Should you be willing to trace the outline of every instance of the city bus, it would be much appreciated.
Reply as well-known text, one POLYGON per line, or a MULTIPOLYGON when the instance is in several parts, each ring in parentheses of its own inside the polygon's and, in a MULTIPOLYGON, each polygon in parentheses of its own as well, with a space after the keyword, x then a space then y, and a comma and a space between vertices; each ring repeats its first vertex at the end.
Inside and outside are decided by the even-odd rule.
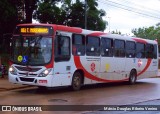
POLYGON ((101 32, 102 31, 95 31, 87 30, 75 27, 70 27, 61 25, 51 24, 20 24, 17 25, 13 34, 12 40, 11 55, 9 71, 9 81, 12 83, 31 85, 37 86, 40 88, 47 87, 45 88, 52 87, 70 86, 74 90, 78 90, 84 85, 102 83, 127 81, 130 84, 135 84, 136 80, 146 78, 153 77, 157 76, 158 70, 158 45, 157 41, 133 37, 101 32))

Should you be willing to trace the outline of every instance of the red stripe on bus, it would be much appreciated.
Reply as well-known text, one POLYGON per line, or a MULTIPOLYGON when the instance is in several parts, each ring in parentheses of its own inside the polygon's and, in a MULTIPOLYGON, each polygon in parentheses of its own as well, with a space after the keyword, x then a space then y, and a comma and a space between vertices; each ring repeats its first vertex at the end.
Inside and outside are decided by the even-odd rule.
POLYGON ((60 25, 56 25, 55 29, 56 27, 56 31, 57 30, 69 32, 76 33, 82 33, 82 29, 81 28, 71 27, 60 25))
POLYGON ((93 36, 97 36, 106 35, 108 33, 99 32, 95 32, 87 35, 90 36, 90 35, 93 36))
POLYGON ((147 59, 147 63, 145 67, 142 71, 137 74, 137 76, 141 75, 142 74, 147 70, 151 63, 152 59, 147 59))
POLYGON ((108 82, 118 82, 128 80, 128 77, 127 79, 119 80, 108 80, 100 78, 97 77, 91 74, 87 71, 85 69, 81 63, 80 61, 80 57, 78 56, 74 56, 74 61, 77 68, 78 69, 82 69, 84 71, 85 75, 85 77, 86 77, 93 80, 97 81, 108 82))
POLYGON ((47 68, 53 68, 54 64, 53 66, 53 62, 51 62, 51 63, 44 66, 47 68))
POLYGON ((142 39, 136 38, 131 38, 137 42, 146 44, 147 42, 147 41, 142 39))

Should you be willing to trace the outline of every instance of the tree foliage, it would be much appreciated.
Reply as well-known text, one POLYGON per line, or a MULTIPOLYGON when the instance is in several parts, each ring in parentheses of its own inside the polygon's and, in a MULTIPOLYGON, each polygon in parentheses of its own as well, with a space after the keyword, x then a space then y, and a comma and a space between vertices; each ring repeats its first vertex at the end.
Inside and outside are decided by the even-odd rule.
MULTIPOLYGON (((156 26, 151 26, 147 28, 148 27, 137 28, 139 29, 133 29, 132 32, 136 37, 139 37, 147 39, 156 40, 158 41, 158 44, 160 44, 160 27, 158 23, 156 26)), ((160 49, 159 47, 159 51, 160 53, 160 49)), ((160 45, 159 46, 160 48, 160 45)))
POLYGON ((57 6, 58 2, 58 0, 41 0, 43 1, 39 1, 38 6, 38 7, 37 11, 34 12, 34 16, 33 17, 39 21, 41 23, 49 23, 53 24, 51 23, 56 23, 56 24, 60 22, 61 22, 61 18, 60 18, 62 13, 61 9, 57 6))
POLYGON ((33 11, 36 7, 36 2, 39 0, 3 0, 3 1, 1 0, 0 3, 0 12, 1 16, 0 21, 0 39, 1 37, 0 44, 0 49, 4 48, 3 49, 4 52, 4 49, 8 51, 9 51, 9 46, 11 35, 8 33, 12 33, 16 25, 20 23, 24 23, 29 22, 27 23, 32 23, 32 15, 33 11))
POLYGON ((160 42, 160 26, 158 25, 154 26, 151 26, 147 28, 148 27, 137 28, 139 29, 133 29, 132 32, 135 36, 147 39, 155 40, 155 39, 159 40, 157 41, 160 42))
MULTIPOLYGON (((7 34, 12 32, 14 28, 18 21, 17 22, 18 18, 18 15, 17 17, 18 12, 16 8, 15 1, 16 3, 16 0, 14 1, 10 0, 6 0, 2 1, 2 0, 0 2, 0 8, 1 6, 0 11, 1 16, 0 21, 0 39, 1 37, 0 44, 0 49, 5 48, 1 46, 3 45, 2 44, 4 40, 3 39, 6 34, 7 36, 7 34)), ((10 41, 6 41, 7 43, 10 41)))
POLYGON ((25 22, 28 23, 32 23, 32 18, 33 12, 37 7, 36 3, 40 0, 24 0, 24 4, 25 8, 26 18, 25 22))
MULTIPOLYGON (((84 1, 76 0, 73 4, 73 1, 71 0, 42 0, 38 3, 38 7, 39 6, 37 10, 34 14, 34 18, 41 22, 42 23, 49 23, 60 24, 70 26, 85 28, 85 3, 84 1)), ((98 6, 97 0, 88 0, 87 3, 88 3, 87 12, 87 21, 88 19, 87 25, 87 29, 95 30, 99 30, 101 31, 105 30, 106 26, 106 22, 101 18, 106 15, 105 11, 101 9, 100 10, 96 7, 98 6)))
POLYGON ((114 34, 118 34, 121 35, 121 32, 116 30, 117 31, 113 31, 110 33, 114 34))

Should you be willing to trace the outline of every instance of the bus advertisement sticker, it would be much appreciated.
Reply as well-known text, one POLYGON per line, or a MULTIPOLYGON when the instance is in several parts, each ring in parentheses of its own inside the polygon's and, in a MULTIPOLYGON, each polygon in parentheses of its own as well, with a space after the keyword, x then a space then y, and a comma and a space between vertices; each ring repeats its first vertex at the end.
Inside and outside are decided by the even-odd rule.
POLYGON ((22 62, 23 58, 20 54, 17 59, 19 61, 17 62, 22 62))
POLYGON ((110 68, 110 64, 106 64, 106 70, 107 72, 110 68))
POLYGON ((28 60, 28 56, 23 56, 23 61, 21 62, 26 63, 28 60))

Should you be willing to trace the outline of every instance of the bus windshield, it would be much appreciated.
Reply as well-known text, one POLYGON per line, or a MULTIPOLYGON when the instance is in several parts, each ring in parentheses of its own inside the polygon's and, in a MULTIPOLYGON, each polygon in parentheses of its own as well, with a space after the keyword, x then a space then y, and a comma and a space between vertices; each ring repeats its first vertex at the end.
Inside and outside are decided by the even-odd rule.
POLYGON ((52 37, 48 37, 46 36, 44 37, 40 35, 41 36, 25 36, 19 35, 21 36, 14 36, 13 39, 12 45, 13 49, 11 55, 11 60, 16 63, 26 65, 43 65, 49 63, 51 59, 52 53, 52 37))

